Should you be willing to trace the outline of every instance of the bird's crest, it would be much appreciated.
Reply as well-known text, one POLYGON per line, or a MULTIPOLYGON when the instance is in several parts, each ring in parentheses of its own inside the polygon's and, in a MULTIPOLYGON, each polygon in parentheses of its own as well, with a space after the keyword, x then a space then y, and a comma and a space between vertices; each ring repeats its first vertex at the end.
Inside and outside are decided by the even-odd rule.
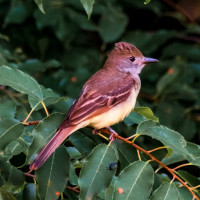
POLYGON ((141 52, 133 45, 129 43, 125 42, 117 42, 119 43, 115 43, 115 47, 113 51, 113 53, 116 53, 120 55, 130 55, 139 56, 143 56, 141 52))

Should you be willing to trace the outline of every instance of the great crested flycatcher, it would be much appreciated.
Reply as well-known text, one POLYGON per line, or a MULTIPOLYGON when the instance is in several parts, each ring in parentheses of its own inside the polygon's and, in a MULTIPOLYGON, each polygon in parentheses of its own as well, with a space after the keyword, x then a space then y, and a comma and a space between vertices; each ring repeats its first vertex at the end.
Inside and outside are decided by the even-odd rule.
POLYGON ((72 133, 81 128, 88 126, 98 129, 110 126, 123 120, 131 111, 135 105, 137 97, 141 87, 141 83, 139 75, 145 64, 153 62, 158 62, 158 60, 150 58, 144 57, 140 51, 133 45, 125 42, 120 42, 115 44, 115 48, 110 53, 102 69, 98 71, 85 83, 78 99, 76 99, 68 112, 66 118, 59 128, 57 132, 36 158, 30 166, 30 170, 36 170, 45 162, 61 143, 72 133))

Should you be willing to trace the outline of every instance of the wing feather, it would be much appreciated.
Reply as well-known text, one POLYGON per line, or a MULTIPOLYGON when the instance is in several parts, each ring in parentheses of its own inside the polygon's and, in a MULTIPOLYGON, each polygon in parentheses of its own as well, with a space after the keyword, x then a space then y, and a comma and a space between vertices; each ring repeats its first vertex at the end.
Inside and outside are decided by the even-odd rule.
MULTIPOLYGON (((139 90, 139 86, 136 80, 134 79, 129 75, 122 77, 123 75, 119 76, 113 76, 113 79, 109 78, 106 83, 104 77, 102 84, 98 85, 93 85, 89 82, 88 84, 86 83, 79 97, 73 104, 67 115, 65 121, 61 124, 60 129, 61 129, 65 128, 66 124, 76 125, 84 121, 93 117, 101 114, 109 110, 115 106, 127 100, 131 93, 134 87, 136 89, 134 90, 139 90)), ((92 78, 96 78, 95 76, 92 78)))
POLYGON ((118 87, 118 89, 116 90, 109 91, 109 92, 105 94, 101 94, 101 93, 94 98, 89 97, 89 98, 82 100, 80 107, 78 107, 78 104, 80 104, 80 102, 78 102, 71 113, 69 117, 69 122, 74 125, 79 123, 90 118, 101 114, 102 113, 107 111, 113 107, 124 101, 129 97, 134 86, 134 84, 132 80, 128 85, 122 87, 118 87))

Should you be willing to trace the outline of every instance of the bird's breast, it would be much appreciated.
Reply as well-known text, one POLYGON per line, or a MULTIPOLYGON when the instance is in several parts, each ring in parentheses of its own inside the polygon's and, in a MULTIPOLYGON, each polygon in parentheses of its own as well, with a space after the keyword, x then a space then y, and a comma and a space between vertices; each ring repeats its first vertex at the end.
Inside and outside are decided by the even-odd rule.
POLYGON ((131 111, 134 107, 136 102, 136 99, 138 95, 139 90, 136 90, 134 87, 131 92, 129 97, 123 102, 113 107, 109 110, 106 112, 94 117, 89 121, 89 125, 95 128, 96 129, 100 129, 106 127, 111 126, 121 121, 127 116, 128 116, 131 111))

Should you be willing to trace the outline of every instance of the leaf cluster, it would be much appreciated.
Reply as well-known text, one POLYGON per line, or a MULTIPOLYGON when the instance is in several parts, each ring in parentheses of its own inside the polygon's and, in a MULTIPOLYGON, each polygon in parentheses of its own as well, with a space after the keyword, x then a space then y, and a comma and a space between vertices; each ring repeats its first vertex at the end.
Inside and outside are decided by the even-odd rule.
POLYGON ((199 145, 200 75, 200 65, 199 26, 198 22, 192 24, 176 11, 171 9, 166 3, 158 0, 144 1, 120 0, 80 0, 26 0, 0 0, 0 133, 0 199, 27 200, 48 199, 131 199, 146 200, 167 199, 192 200, 191 190, 199 197, 198 189, 192 188, 200 185, 199 180, 200 151, 199 145), (146 67, 141 74, 142 87, 135 110, 121 123, 113 127, 122 137, 133 137, 134 142, 164 164, 170 167, 172 174, 143 152, 126 143, 119 140, 109 143, 98 135, 92 135, 90 130, 86 128, 72 134, 61 147, 59 147, 46 163, 34 173, 27 174, 29 165, 53 135, 64 118, 73 101, 78 95, 84 82, 102 66, 109 51, 117 41, 125 41, 135 44, 145 56, 157 58, 161 61, 153 66, 146 67), (180 183, 173 175, 177 175, 190 187, 191 191, 180 183), (31 125, 27 121, 37 122, 31 125), (184 168, 179 169, 183 164, 184 168))

